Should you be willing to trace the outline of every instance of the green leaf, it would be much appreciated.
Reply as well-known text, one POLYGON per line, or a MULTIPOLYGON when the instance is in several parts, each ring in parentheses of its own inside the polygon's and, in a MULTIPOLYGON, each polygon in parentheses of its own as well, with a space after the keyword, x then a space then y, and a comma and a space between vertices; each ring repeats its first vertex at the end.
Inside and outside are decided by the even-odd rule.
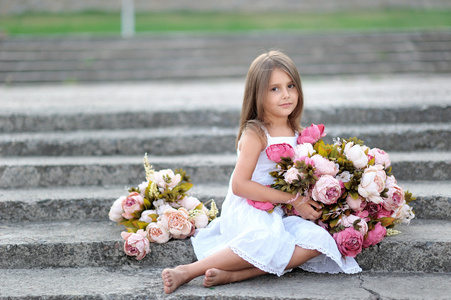
POLYGON ((378 220, 380 221, 382 226, 387 227, 393 225, 393 224, 396 219, 391 217, 384 217, 378 220))

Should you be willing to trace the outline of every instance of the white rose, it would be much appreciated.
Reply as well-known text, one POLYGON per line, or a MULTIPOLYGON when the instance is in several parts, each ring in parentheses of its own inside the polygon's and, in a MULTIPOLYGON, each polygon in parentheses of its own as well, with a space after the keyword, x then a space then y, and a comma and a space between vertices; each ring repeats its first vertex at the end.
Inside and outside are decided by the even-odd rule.
POLYGON ((208 223, 208 217, 203 210, 202 213, 197 214, 197 215, 194 219, 195 227, 198 229, 206 227, 208 223))
POLYGON ((372 166, 366 169, 363 174, 360 183, 358 187, 358 193, 364 198, 371 202, 378 204, 384 202, 380 194, 385 188, 385 172, 380 170, 380 165, 378 166, 372 166))
POLYGON ((175 174, 172 170, 168 169, 166 169, 154 173, 154 180, 158 187, 164 189, 168 188, 171 189, 178 185, 181 181, 181 175, 179 174, 175 174))
POLYGON ((148 186, 149 182, 145 181, 138 185, 138 190, 139 188, 140 194, 144 197, 145 195, 145 191, 148 186))
POLYGON ((294 150, 295 150, 295 160, 301 157, 306 156, 310 157, 316 152, 313 148, 312 144, 308 143, 304 143, 296 146, 294 150))
POLYGON ((180 205, 189 211, 194 209, 195 208, 201 203, 197 198, 192 196, 187 196, 189 197, 185 197, 181 200, 180 205))
POLYGON ((354 144, 353 142, 348 142, 345 146, 344 150, 344 154, 347 155, 348 153, 352 146, 353 148, 354 144))
POLYGON ((350 181, 351 179, 351 175, 349 171, 345 171, 341 173, 336 176, 336 179, 343 182, 344 183, 346 183, 350 181))
POLYGON ((172 208, 164 199, 160 199, 158 200, 153 202, 154 205, 156 209, 158 215, 162 215, 166 210, 172 208))
POLYGON ((347 151, 346 155, 347 159, 353 162, 354 167, 358 168, 356 169, 361 169, 367 166, 368 162, 368 160, 367 156, 360 145, 354 145, 347 151))
POLYGON ((146 210, 141 213, 141 216, 139 220, 140 221, 147 223, 149 223, 153 222, 152 217, 150 215, 156 214, 158 213, 154 210, 146 210))
POLYGON ((123 216, 122 215, 124 212, 122 207, 122 203, 126 196, 122 196, 116 200, 115 201, 110 209, 109 214, 109 218, 110 220, 115 222, 119 222, 123 220, 123 216))
POLYGON ((416 216, 415 215, 411 207, 404 201, 404 204, 399 207, 392 215, 391 217, 392 217, 398 220, 399 222, 407 224, 410 224, 410 220, 414 218, 416 216))

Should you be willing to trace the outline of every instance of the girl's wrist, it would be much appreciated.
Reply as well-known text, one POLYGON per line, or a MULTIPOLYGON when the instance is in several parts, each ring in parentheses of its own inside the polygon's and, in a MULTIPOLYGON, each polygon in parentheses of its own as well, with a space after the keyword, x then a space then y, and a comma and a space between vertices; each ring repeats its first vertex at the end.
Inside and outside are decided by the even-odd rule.
POLYGON ((290 204, 296 201, 300 195, 298 192, 295 196, 287 201, 286 200, 286 204, 290 204))

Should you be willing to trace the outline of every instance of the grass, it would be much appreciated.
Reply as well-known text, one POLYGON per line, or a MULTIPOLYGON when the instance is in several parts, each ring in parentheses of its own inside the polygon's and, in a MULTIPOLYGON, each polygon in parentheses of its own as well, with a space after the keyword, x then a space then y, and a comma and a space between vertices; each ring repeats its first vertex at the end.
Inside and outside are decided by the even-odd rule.
MULTIPOLYGON (((186 31, 199 32, 239 32, 255 30, 298 30, 319 31, 342 30, 391 30, 395 29, 410 30, 424 30, 451 27, 451 10, 389 10, 385 11, 375 11, 311 14, 286 12, 282 13, 257 13, 253 14, 241 13, 213 13, 179 12, 157 13, 136 13, 136 29, 137 33, 158 32, 182 32, 186 31)), ((120 34, 120 13, 85 12, 76 14, 28 14, 13 16, 0 16, 0 31, 10 36, 26 35, 78 34, 82 33, 101 34, 120 34)))

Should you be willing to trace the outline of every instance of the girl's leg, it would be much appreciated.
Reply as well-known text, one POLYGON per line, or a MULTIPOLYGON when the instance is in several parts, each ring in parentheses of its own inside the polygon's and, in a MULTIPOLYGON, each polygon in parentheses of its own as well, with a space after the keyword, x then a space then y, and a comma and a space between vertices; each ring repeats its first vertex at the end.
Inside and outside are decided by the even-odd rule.
POLYGON ((237 271, 253 267, 254 266, 243 259, 233 252, 230 248, 226 248, 203 259, 187 265, 180 265, 173 269, 165 269, 162 273, 162 277, 164 285, 164 289, 167 294, 171 293, 179 286, 192 280, 197 277, 205 274, 208 269, 215 268, 226 271, 237 271))
MULTIPOLYGON (((245 269, 236 271, 230 271, 222 270, 218 268, 213 268, 206 271, 204 281, 204 286, 207 287, 245 280, 254 277, 262 275, 267 273, 255 267, 245 269)), ((286 268, 287 269, 292 269, 301 265, 311 259, 321 254, 321 253, 315 250, 310 250, 306 249, 296 246, 291 259, 286 268)))

